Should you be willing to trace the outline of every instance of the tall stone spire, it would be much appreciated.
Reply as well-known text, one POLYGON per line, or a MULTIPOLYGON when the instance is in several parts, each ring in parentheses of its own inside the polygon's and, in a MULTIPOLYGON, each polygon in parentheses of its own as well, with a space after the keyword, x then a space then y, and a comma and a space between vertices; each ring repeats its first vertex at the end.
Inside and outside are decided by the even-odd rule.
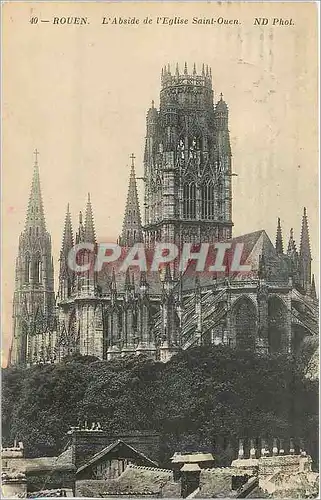
POLYGON ((38 229, 38 235, 40 231, 44 232, 46 229, 44 212, 41 192, 40 181, 39 169, 38 162, 38 153, 37 148, 34 152, 35 157, 34 168, 32 183, 28 206, 26 218, 26 222, 25 229, 30 233, 37 233, 37 227, 38 229))
POLYGON ((88 243, 96 243, 96 238, 95 234, 94 221, 93 212, 90 198, 90 194, 88 192, 88 197, 85 216, 84 234, 85 242, 88 243))
POLYGON ((68 264, 68 255, 74 244, 71 217, 68 203, 65 219, 61 250, 60 253, 60 261, 59 284, 59 299, 61 300, 69 297, 72 291, 73 277, 74 279, 73 273, 68 264))
POLYGON ((278 218, 277 228, 276 237, 276 242, 275 246, 277 254, 283 254, 283 244, 282 231, 281 227, 280 218, 278 218))
POLYGON ((304 206, 304 212, 303 212, 301 232, 300 249, 299 257, 300 261, 300 283, 304 290, 308 292, 310 291, 311 281, 311 260, 312 262, 311 254, 309 232, 308 226, 308 222, 306 210, 304 206))
POLYGON ((41 348, 45 332, 50 332, 54 328, 55 318, 54 273, 53 266, 50 235, 46 230, 44 211, 41 193, 38 160, 38 150, 34 151, 35 156, 34 169, 24 231, 20 234, 18 256, 16 262, 16 272, 15 289, 13 301, 13 334, 11 363, 25 365, 34 361, 43 361, 43 356, 41 348))
POLYGON ((120 240, 121 245, 126 246, 131 246, 136 243, 143 242, 143 236, 141 218, 138 198, 136 181, 135 168, 134 162, 135 158, 132 153, 131 158, 132 162, 131 167, 126 205, 121 237, 120 240))

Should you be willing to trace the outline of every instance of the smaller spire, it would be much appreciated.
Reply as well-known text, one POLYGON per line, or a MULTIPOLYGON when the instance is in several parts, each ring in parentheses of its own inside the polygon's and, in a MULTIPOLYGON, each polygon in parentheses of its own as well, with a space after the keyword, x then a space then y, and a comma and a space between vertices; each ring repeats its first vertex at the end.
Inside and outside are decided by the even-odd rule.
POLYGON ((301 233, 300 250, 300 256, 309 259, 311 259, 310 241, 307 214, 306 207, 304 207, 302 221, 301 233))
POLYGON ((223 94, 221 91, 220 96, 220 100, 223 101, 223 94))
POLYGON ((290 231, 290 235, 288 245, 287 253, 289 256, 297 252, 296 246, 293 233, 293 228, 291 228, 290 231))
POLYGON ((70 209, 69 203, 68 203, 65 217, 64 228, 62 244, 62 252, 68 252, 73 246, 73 234, 71 218, 70 209))
POLYGON ((188 73, 187 62, 185 62, 184 69, 184 74, 187 75, 188 73))
POLYGON ((205 67, 203 62, 202 67, 202 76, 205 76, 205 67))
POLYGON ((312 277, 311 290, 311 297, 315 299, 317 299, 316 287, 315 282, 315 277, 313 273, 312 277))
POLYGON ((309 232, 307 214, 306 208, 304 207, 303 215, 302 220, 301 234, 300 247, 299 259, 300 263, 300 283, 302 287, 305 291, 309 292, 311 285, 311 263, 312 259, 311 254, 309 232))
POLYGON ((210 66, 209 71, 210 76, 212 79, 212 70, 210 66))
POLYGON ((167 71, 170 76, 171 74, 170 65, 168 62, 167 71))
POLYGON ((193 74, 195 77, 196 73, 196 65, 194 62, 193 69, 193 74))
POLYGON ((89 243, 95 243, 96 241, 94 224, 94 220, 92 207, 91 203, 90 194, 89 192, 88 195, 86 210, 85 218, 84 233, 85 241, 89 243))
POLYGON ((178 78, 179 74, 179 66, 177 62, 176 67, 176 75, 178 78))
POLYGON ((278 218, 277 229, 276 238, 276 242, 275 246, 277 254, 283 254, 283 246, 282 231, 281 227, 280 218, 278 218))
POLYGON ((155 105, 155 103, 153 99, 151 103, 151 108, 154 109, 155 105))
POLYGON ((209 68, 207 64, 206 66, 206 75, 208 78, 209 74, 209 68))
POLYGON ((83 218, 82 211, 80 211, 79 214, 79 225, 78 232, 76 235, 76 243, 79 243, 84 242, 84 233, 83 218))

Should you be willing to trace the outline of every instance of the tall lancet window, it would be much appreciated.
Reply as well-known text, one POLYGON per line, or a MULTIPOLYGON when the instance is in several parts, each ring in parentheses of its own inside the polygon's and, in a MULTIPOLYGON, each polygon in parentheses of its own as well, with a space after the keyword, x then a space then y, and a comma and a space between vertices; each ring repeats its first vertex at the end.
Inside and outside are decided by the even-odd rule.
POLYGON ((213 181, 210 181, 202 185, 201 191, 202 203, 202 218, 205 219, 210 219, 210 220, 214 219, 215 209, 215 196, 214 185, 213 181))
POLYGON ((196 215, 196 186, 194 182, 189 182, 191 183, 185 183, 183 186, 183 217, 186 218, 191 219, 195 219, 196 215))
POLYGON ((25 256, 25 266, 24 271, 25 269, 25 275, 24 279, 25 283, 29 283, 30 277, 30 255, 28 252, 25 256))
POLYGON ((40 283, 41 281, 41 257, 39 253, 38 252, 35 256, 33 264, 33 279, 34 283, 40 283))

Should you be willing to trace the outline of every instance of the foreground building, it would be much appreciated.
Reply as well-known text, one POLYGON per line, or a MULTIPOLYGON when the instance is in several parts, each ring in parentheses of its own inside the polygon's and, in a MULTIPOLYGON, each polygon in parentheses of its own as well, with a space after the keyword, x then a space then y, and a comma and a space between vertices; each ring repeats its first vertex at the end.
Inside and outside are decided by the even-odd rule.
MULTIPOLYGON (((189 272, 179 273, 175 266, 167 266, 165 272, 137 272, 134 268, 122 274, 118 265, 105 265, 100 272, 75 273, 68 267, 68 254, 76 242, 97 245, 92 205, 89 194, 84 216, 80 213, 78 230, 73 231, 69 206, 65 218, 59 264, 59 279, 56 300, 54 296, 53 266, 50 235, 47 231, 41 195, 37 155, 25 227, 20 237, 16 271, 13 317, 14 327, 10 364, 29 365, 35 363, 59 362, 64 356, 77 352, 105 359, 134 354, 144 354, 166 362, 178 350, 202 344, 223 344, 264 352, 297 352, 305 336, 318 336, 318 307, 314 279, 311 273, 311 255, 307 214, 304 208, 299 249, 297 249, 292 230, 285 249, 279 218, 275 246, 264 230, 232 238, 232 169, 227 106, 221 94, 217 101, 212 86, 211 70, 203 67, 199 75, 194 67, 190 74, 186 66, 182 74, 177 67, 173 75, 167 66, 162 72, 159 110, 152 104, 147 114, 144 166, 144 226, 142 224, 138 199, 133 154, 123 226, 119 242, 125 251, 135 243, 144 243, 151 251, 157 242, 174 243, 180 247, 187 242, 193 244, 229 241, 232 246, 243 243, 243 263, 252 267, 246 275, 232 271, 227 258, 226 272, 215 275, 189 272)), ((83 259, 92 258, 86 254, 83 259)))
POLYGON ((182 498, 223 498, 318 498, 319 474, 312 471, 312 461, 302 445, 291 439, 289 443, 276 439, 272 441, 251 439, 239 441, 239 450, 232 450, 231 465, 224 467, 215 467, 215 456, 210 453, 174 453, 170 463, 163 469, 156 463, 160 443, 157 435, 149 433, 133 433, 122 436, 111 436, 95 424, 90 428, 72 428, 69 432, 69 439, 63 452, 55 457, 25 458, 22 443, 2 450, 2 495, 7 498, 74 496, 92 498, 113 497, 182 498))

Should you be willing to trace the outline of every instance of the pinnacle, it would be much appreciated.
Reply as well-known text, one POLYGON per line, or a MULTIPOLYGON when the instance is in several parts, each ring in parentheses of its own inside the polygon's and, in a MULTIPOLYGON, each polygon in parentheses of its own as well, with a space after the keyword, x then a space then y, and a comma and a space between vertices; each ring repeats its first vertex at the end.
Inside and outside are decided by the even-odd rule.
POLYGON ((90 194, 88 192, 88 198, 86 210, 85 219, 84 232, 85 242, 94 243, 96 242, 94 223, 93 212, 90 198, 90 194))
POLYGON ((283 254, 283 244, 282 231, 281 227, 280 218, 278 218, 277 230, 276 237, 276 242, 275 247, 278 254, 283 254))
POLYGON ((290 231, 290 235, 288 245, 288 249, 287 251, 288 255, 295 253, 296 254, 297 252, 296 245, 293 234, 293 228, 291 228, 290 231))
POLYGON ((69 207, 69 203, 68 202, 67 208, 64 225, 63 239, 62 242, 62 252, 68 252, 73 246, 73 232, 72 227, 71 216, 69 207))
POLYGON ((306 207, 304 207, 303 215, 302 220, 301 234, 300 247, 300 256, 306 258, 311 259, 310 241, 307 214, 306 207))

